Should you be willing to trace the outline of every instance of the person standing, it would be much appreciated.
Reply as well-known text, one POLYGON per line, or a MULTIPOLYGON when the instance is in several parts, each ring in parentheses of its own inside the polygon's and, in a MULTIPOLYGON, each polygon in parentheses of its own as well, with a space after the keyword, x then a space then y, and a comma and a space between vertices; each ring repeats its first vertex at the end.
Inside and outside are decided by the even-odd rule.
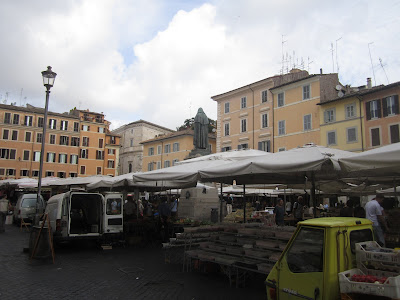
POLYGON ((343 208, 341 208, 339 217, 353 217, 354 215, 353 202, 350 198, 350 200, 348 200, 343 208))
POLYGON ((232 208, 233 198, 229 193, 226 201, 227 212, 227 216, 228 215, 232 213, 232 208))
POLYGON ((0 201, 0 233, 6 232, 5 231, 5 223, 8 212, 11 208, 11 205, 8 199, 6 193, 3 198, 0 201))
POLYGON ((124 214, 126 221, 132 220, 136 211, 136 206, 131 195, 128 195, 127 198, 127 202, 124 206, 124 214))
POLYGON ((162 200, 162 202, 158 207, 158 211, 160 219, 160 223, 161 227, 160 229, 161 237, 163 242, 167 242, 169 238, 169 219, 171 215, 171 210, 166 198, 162 200))
POLYGON ((287 201, 285 207, 286 214, 290 214, 290 213, 292 209, 292 203, 289 201, 287 201))
POLYGON ((294 215, 295 223, 296 225, 299 221, 303 221, 303 217, 304 205, 303 197, 302 196, 298 196, 297 201, 294 205, 294 215))
POLYGON ((178 201, 174 196, 173 198, 172 196, 170 206, 171 212, 171 216, 174 220, 175 219, 177 215, 178 201))
POLYGON ((278 199, 278 202, 274 209, 273 214, 274 212, 275 221, 276 225, 280 226, 284 226, 284 217, 285 213, 283 204, 283 200, 282 199, 278 199))
POLYGON ((382 246, 384 247, 385 245, 384 233, 383 228, 383 226, 387 232, 388 228, 388 227, 385 219, 382 213, 382 209, 381 205, 383 204, 384 199, 384 195, 382 194, 377 194, 375 198, 367 203, 365 206, 366 216, 366 218, 370 220, 373 224, 374 233, 378 243, 382 246))

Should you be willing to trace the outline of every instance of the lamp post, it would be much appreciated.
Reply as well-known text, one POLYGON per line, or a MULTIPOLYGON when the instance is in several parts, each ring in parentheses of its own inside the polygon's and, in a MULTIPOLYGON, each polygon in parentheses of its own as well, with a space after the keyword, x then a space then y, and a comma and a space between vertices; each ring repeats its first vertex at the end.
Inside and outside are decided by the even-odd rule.
MULTIPOLYGON (((51 87, 53 87, 55 79, 57 74, 53 72, 51 66, 48 66, 46 71, 42 71, 43 83, 46 88, 46 96, 45 109, 43 125, 43 129, 41 146, 40 161, 39 176, 38 181, 37 204, 40 200, 41 190, 41 185, 43 170, 43 159, 45 152, 44 152, 46 136, 47 119, 48 109, 49 96, 51 87)), ((35 224, 37 224, 39 219, 35 218, 35 224)))

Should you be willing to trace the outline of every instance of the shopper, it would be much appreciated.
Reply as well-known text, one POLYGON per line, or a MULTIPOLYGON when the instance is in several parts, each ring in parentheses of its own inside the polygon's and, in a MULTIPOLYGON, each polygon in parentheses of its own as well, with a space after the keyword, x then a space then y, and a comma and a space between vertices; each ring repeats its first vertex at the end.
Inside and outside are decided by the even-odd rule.
POLYGON ((275 207, 273 212, 274 212, 275 221, 276 225, 280 226, 284 226, 284 217, 285 213, 283 204, 283 200, 282 199, 278 199, 277 205, 275 207))
POLYGON ((383 228, 387 231, 388 231, 388 227, 385 219, 382 213, 382 209, 381 205, 383 204, 384 199, 384 195, 382 194, 377 194, 375 198, 367 203, 365 207, 366 214, 366 218, 373 222, 373 226, 374 232, 378 243, 382 246, 384 247, 385 245, 384 233, 383 228))
POLYGON ((8 212, 11 208, 11 205, 8 199, 6 194, 4 194, 4 196, 0 201, 0 233, 6 232, 5 231, 5 223, 8 212))

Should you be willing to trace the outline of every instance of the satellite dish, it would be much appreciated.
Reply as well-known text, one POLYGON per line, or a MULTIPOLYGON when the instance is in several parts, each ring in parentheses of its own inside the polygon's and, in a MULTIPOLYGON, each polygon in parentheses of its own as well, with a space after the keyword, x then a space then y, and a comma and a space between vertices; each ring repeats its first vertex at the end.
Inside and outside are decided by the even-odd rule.
POLYGON ((340 85, 337 85, 336 88, 337 91, 340 91, 344 88, 340 85))
POLYGON ((338 93, 338 97, 340 97, 340 98, 344 96, 344 93, 340 90, 338 93))

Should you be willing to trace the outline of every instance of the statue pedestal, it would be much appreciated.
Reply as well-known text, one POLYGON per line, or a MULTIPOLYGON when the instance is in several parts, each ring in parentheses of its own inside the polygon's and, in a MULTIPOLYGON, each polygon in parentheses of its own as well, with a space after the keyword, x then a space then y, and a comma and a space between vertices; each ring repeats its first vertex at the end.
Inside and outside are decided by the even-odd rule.
POLYGON ((193 149, 189 154, 188 158, 191 159, 189 158, 194 158, 207 155, 211 154, 211 151, 208 149, 193 149))
POLYGON ((181 191, 181 196, 179 201, 178 214, 178 218, 187 218, 198 221, 211 221, 211 213, 212 209, 218 210, 218 215, 220 205, 218 191, 216 188, 208 188, 204 191, 202 188, 196 187, 191 188, 183 189, 181 191))

